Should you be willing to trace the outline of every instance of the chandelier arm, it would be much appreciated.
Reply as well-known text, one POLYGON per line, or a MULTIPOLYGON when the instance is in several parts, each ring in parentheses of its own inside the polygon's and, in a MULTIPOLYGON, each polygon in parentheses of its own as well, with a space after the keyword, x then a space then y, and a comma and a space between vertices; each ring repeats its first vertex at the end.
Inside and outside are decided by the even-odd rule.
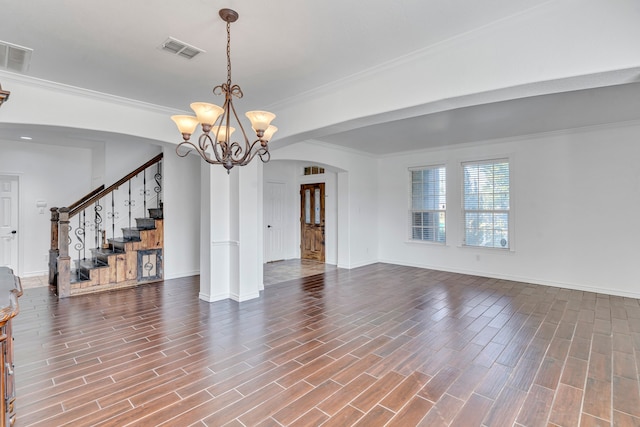
POLYGON ((226 92, 224 88, 224 84, 222 84, 214 87, 213 90, 214 95, 220 96, 222 94, 226 92))
POLYGON ((227 155, 228 150, 225 144, 216 143, 214 146, 214 154, 217 160, 220 164, 225 164, 228 158, 228 153, 227 155))
POLYGON ((236 151, 232 154, 232 158, 234 162, 240 165, 245 165, 249 163, 253 158, 256 154, 252 154, 256 142, 251 144, 244 128, 239 118, 236 110, 231 99, 229 99, 228 104, 242 133, 242 136, 244 140, 244 149, 241 144, 237 142, 234 143, 236 147, 236 151))
POLYGON ((266 147, 261 147, 258 151, 258 155, 260 159, 263 163, 265 163, 269 162, 271 156, 270 153, 266 147), (266 161, 265 159, 266 156, 266 161))
POLYGON ((204 133, 200 135, 198 139, 198 143, 199 147, 202 152, 206 152, 207 149, 209 145, 213 145, 213 141, 208 133, 204 133))
MULTIPOLYGON (((225 164, 228 157, 226 144, 219 142, 219 138, 220 130, 223 126, 229 126, 224 124, 225 120, 228 115, 227 98, 225 94, 225 103, 223 106, 224 113, 220 115, 214 124, 215 135, 212 141, 212 150, 217 161, 217 164, 225 164)), ((223 84, 217 87, 222 87, 222 90, 226 92, 223 84)))
POLYGON ((239 85, 235 84, 229 88, 229 92, 231 95, 236 97, 240 99, 241 98, 243 97, 243 92, 239 85))
POLYGON ((245 144, 248 149, 249 146, 249 138, 248 138, 246 133, 244 127, 240 121, 237 113, 235 107, 231 101, 229 101, 229 104, 235 117, 236 121, 238 124, 244 138, 245 144))
POLYGON ((242 158, 238 163, 239 165, 243 166, 251 162, 253 158, 258 154, 262 160, 263 153, 261 154, 262 150, 268 152, 262 145, 259 149, 255 150, 253 149, 260 140, 257 140, 252 143, 247 145, 247 150, 242 158))
POLYGON ((197 147, 192 143, 189 141, 183 141, 177 145, 176 148, 176 154, 180 157, 185 157, 192 151, 198 151, 197 147), (190 146, 194 148, 185 147, 188 149, 183 153, 185 154, 181 154, 179 150, 183 146, 190 146))

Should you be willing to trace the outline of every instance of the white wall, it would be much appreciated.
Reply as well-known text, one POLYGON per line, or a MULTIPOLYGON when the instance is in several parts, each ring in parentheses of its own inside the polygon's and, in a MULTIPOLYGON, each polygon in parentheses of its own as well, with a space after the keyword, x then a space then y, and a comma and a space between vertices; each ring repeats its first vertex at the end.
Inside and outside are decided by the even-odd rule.
MULTIPOLYGON (((162 152, 162 147, 158 145, 137 142, 135 138, 131 138, 131 141, 124 141, 116 139, 106 141, 102 168, 104 171, 104 184, 108 186, 162 152)), ((168 149, 169 155, 175 156, 171 149, 168 149)), ((153 180, 149 174, 147 180, 153 180)))
POLYGON ((164 278, 169 279, 200 274, 200 163, 202 162, 198 156, 192 155, 181 158, 176 155, 173 147, 169 146, 164 150, 163 165, 164 228, 165 243, 164 260, 164 278))
POLYGON ((0 72, 3 84, 11 88, 11 101, 3 105, 0 123, 50 126, 54 127, 84 129, 100 133, 105 132, 147 139, 151 141, 175 142, 178 136, 175 126, 169 118, 171 114, 180 113, 175 110, 123 98, 44 81, 17 74, 0 72))
MULTIPOLYGON (((43 158, 37 157, 27 165, 12 167, 9 172, 19 169, 24 171, 26 183, 33 182, 34 187, 45 189, 59 184, 46 173, 51 165, 63 172, 59 182, 64 182, 57 205, 62 206, 72 202, 100 184, 109 185, 160 152, 162 143, 175 142, 177 134, 169 116, 178 112, 170 109, 12 74, 3 74, 3 83, 11 86, 12 98, 3 108, 0 122, 29 129, 32 125, 53 127, 58 135, 63 128, 92 130, 91 142, 76 136, 72 142, 75 146, 66 148, 47 146, 40 153, 57 153, 43 158), (85 151, 87 158, 77 159, 85 151), (88 167, 80 173, 77 167, 88 167)), ((165 252, 164 271, 166 279, 199 273, 199 163, 196 158, 178 159, 175 153, 175 146, 166 144, 163 175, 163 196, 165 200, 165 246, 173 246, 165 252)), ((44 274, 47 268, 41 249, 31 250, 33 245, 47 249, 49 244, 48 217, 44 232, 34 232, 42 242, 24 245, 27 250, 22 251, 23 275, 44 274)), ((3 145, 0 161, 10 163, 8 153, 3 145)), ((21 222, 29 224, 33 222, 21 212, 21 222)), ((37 199, 52 200, 49 190, 44 198, 38 194, 37 199)))
POLYGON ((92 172, 92 150, 87 148, 63 147, 28 142, 0 141, 0 174, 19 175, 19 227, 18 231, 19 251, 19 261, 18 274, 26 277, 47 274, 48 268, 48 255, 50 247, 50 215, 49 208, 68 205, 90 191, 92 172), (36 200, 44 200, 48 204, 42 215, 36 205, 36 200))
MULTIPOLYGON (((352 268, 376 262, 378 257, 377 231, 377 163, 374 158, 354 152, 349 152, 331 145, 308 141, 273 150, 272 160, 292 160, 330 166, 337 172, 335 183, 335 207, 329 208, 337 212, 336 232, 328 232, 329 236, 335 235, 337 240, 336 262, 339 267, 352 268)), ((302 179, 298 178, 295 185, 298 186, 302 179)), ((295 212, 299 212, 298 206, 295 212)))
MULTIPOLYGON (((78 147, 65 147, 29 142, 0 141, 0 174, 18 175, 20 180, 19 243, 19 275, 26 277, 47 274, 50 239, 50 217, 49 208, 66 206, 88 193, 93 187, 92 179, 96 165, 93 161, 98 157, 98 170, 103 162, 108 170, 121 170, 120 176, 112 176, 106 185, 110 185, 116 180, 151 158, 162 149, 158 146, 133 142, 128 144, 106 142, 108 156, 96 155, 95 151, 102 153, 101 149, 78 147), (48 203, 43 215, 36 207, 36 200, 44 200, 48 203)), ((199 158, 192 156, 183 159, 176 156, 172 147, 168 146, 163 162, 163 195, 165 202, 165 246, 164 271, 166 279, 199 274, 199 217, 200 207, 199 158)))
POLYGON ((379 163, 379 252, 381 261, 458 272, 623 295, 640 297, 639 251, 640 227, 636 226, 640 203, 640 143, 640 123, 627 125, 586 129, 441 150, 428 151, 381 159, 379 163), (513 222, 512 251, 462 247, 460 175, 460 162, 495 158, 508 157, 511 163, 512 218, 513 222), (447 245, 408 242, 409 177, 407 167, 445 163, 447 168, 447 245))
POLYGON ((285 259, 295 259, 301 257, 300 248, 301 239, 300 232, 300 185, 308 183, 325 183, 325 262, 334 265, 338 263, 338 206, 337 174, 331 170, 329 166, 312 161, 304 162, 272 160, 264 165, 263 183, 270 182, 285 183, 285 198, 284 241, 285 259), (324 174, 303 176, 303 168, 305 164, 310 165, 326 166, 324 174))
POLYGON ((635 0, 565 0, 546 2, 538 7, 435 44, 393 61, 283 101, 269 108, 278 112, 279 137, 271 145, 277 145, 284 140, 294 142, 304 139, 321 138, 325 129, 341 122, 338 131, 344 131, 354 127, 454 108, 566 90, 600 86, 600 73, 637 67, 640 63, 640 51, 635 42, 640 36, 640 27, 637 23, 638 6, 635 0), (582 81, 582 76, 593 76, 582 81), (570 85, 567 79, 575 80, 570 85))

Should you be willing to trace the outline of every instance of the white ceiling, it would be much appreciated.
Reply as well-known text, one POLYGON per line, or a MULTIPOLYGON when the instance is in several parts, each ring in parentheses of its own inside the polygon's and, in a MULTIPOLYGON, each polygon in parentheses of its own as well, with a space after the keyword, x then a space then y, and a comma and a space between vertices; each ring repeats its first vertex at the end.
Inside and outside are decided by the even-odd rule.
MULTIPOLYGON (((402 0, 326 0, 319 2, 292 0, 242 0, 214 1, 196 0, 144 2, 140 1, 50 0, 9 1, 1 0, 0 40, 34 49, 27 76, 183 110, 194 100, 215 101, 210 89, 226 79, 225 54, 225 24, 218 16, 218 9, 227 7, 237 10, 241 18, 231 28, 233 82, 241 85, 245 95, 244 104, 259 109, 359 73, 424 48, 519 14, 553 0, 402 0), (204 54, 191 61, 160 51, 159 46, 169 36, 205 50, 204 54)), ((406 120, 369 125, 343 132, 327 129, 319 133, 316 139, 376 154, 570 128, 640 118, 640 86, 631 84, 518 99, 428 113, 406 120)))

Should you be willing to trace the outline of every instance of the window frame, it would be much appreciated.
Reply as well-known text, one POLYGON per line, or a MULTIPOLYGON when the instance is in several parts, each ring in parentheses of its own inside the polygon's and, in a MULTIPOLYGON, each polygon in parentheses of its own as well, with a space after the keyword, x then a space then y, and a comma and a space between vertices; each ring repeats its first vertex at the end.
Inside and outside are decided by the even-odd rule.
MULTIPOLYGON (((447 169, 445 164, 437 164, 435 165, 418 166, 408 168, 409 184, 408 235, 408 241, 411 242, 442 245, 446 245, 447 241, 447 229, 446 225, 447 209, 447 169), (444 188, 435 189, 426 196, 436 197, 432 201, 437 205, 438 209, 420 209, 414 208, 414 172, 423 172, 427 170, 438 170, 443 177, 439 176, 437 181, 429 181, 433 183, 440 182, 444 188), (431 225, 416 224, 416 213, 422 216, 420 220, 424 221, 424 214, 433 215, 433 218, 429 221, 431 225), (423 230, 419 234, 423 237, 416 237, 415 231, 418 228, 423 230), (431 230, 431 238, 424 238, 427 234, 425 230, 431 230), (445 203, 441 203, 443 198, 445 203), (442 239, 438 238, 442 235, 442 239)), ((425 194, 423 190, 418 196, 422 196, 421 203, 424 205, 429 203, 425 200, 425 194)), ((420 179, 419 183, 424 185, 425 181, 420 179)))
MULTIPOLYGON (((495 250, 509 252, 514 251, 513 222, 514 217, 512 208, 513 200, 512 159, 508 157, 501 157, 490 159, 465 161, 460 163, 461 169, 460 177, 461 205, 461 244, 463 247, 476 248, 480 248, 484 250, 495 250), (478 205, 476 209, 468 208, 467 204, 468 196, 474 193, 467 193, 466 184, 466 166, 494 166, 506 163, 507 169, 507 189, 506 196, 508 200, 506 207, 500 207, 496 208, 496 194, 504 199, 505 191, 496 191, 494 179, 492 185, 492 189, 491 193, 476 191, 478 205), (468 231, 474 228, 469 228, 467 214, 476 214, 479 218, 483 215, 492 217, 490 228, 493 232, 492 240, 491 244, 469 242, 468 235, 468 231), (492 201, 493 207, 490 209, 483 209, 479 206, 482 193, 492 201), (499 217, 497 220, 495 215, 506 216, 506 226, 496 227, 496 223, 500 223, 499 217), (501 242, 496 239, 496 232, 502 233, 506 242, 505 246, 501 246, 501 242)), ((476 230, 481 231, 484 227, 478 226, 476 230)), ((493 178, 496 176, 492 173, 493 178)), ((502 206, 506 206, 503 202, 502 206)))

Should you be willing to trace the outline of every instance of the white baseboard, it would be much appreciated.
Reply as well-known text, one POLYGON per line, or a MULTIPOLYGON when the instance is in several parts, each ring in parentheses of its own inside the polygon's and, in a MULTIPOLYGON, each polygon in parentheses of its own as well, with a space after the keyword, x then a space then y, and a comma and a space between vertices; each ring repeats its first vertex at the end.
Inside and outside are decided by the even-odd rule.
POLYGON ((394 260, 381 260, 378 262, 391 264, 449 272, 453 273, 464 274, 482 277, 488 277, 502 280, 506 280, 539 285, 548 286, 581 291, 631 298, 640 299, 640 292, 630 292, 618 289, 604 288, 571 283, 560 282, 520 276, 513 276, 499 273, 459 269, 443 268, 440 266, 433 266, 422 264, 410 263, 394 260))
POLYGON ((168 275, 164 275, 164 280, 176 279, 181 278, 193 276, 196 276, 200 274, 200 270, 194 270, 192 271, 175 273, 168 275))
POLYGON ((36 271, 23 273, 20 277, 26 278, 33 277, 48 276, 49 272, 48 270, 43 270, 45 271, 36 271))

